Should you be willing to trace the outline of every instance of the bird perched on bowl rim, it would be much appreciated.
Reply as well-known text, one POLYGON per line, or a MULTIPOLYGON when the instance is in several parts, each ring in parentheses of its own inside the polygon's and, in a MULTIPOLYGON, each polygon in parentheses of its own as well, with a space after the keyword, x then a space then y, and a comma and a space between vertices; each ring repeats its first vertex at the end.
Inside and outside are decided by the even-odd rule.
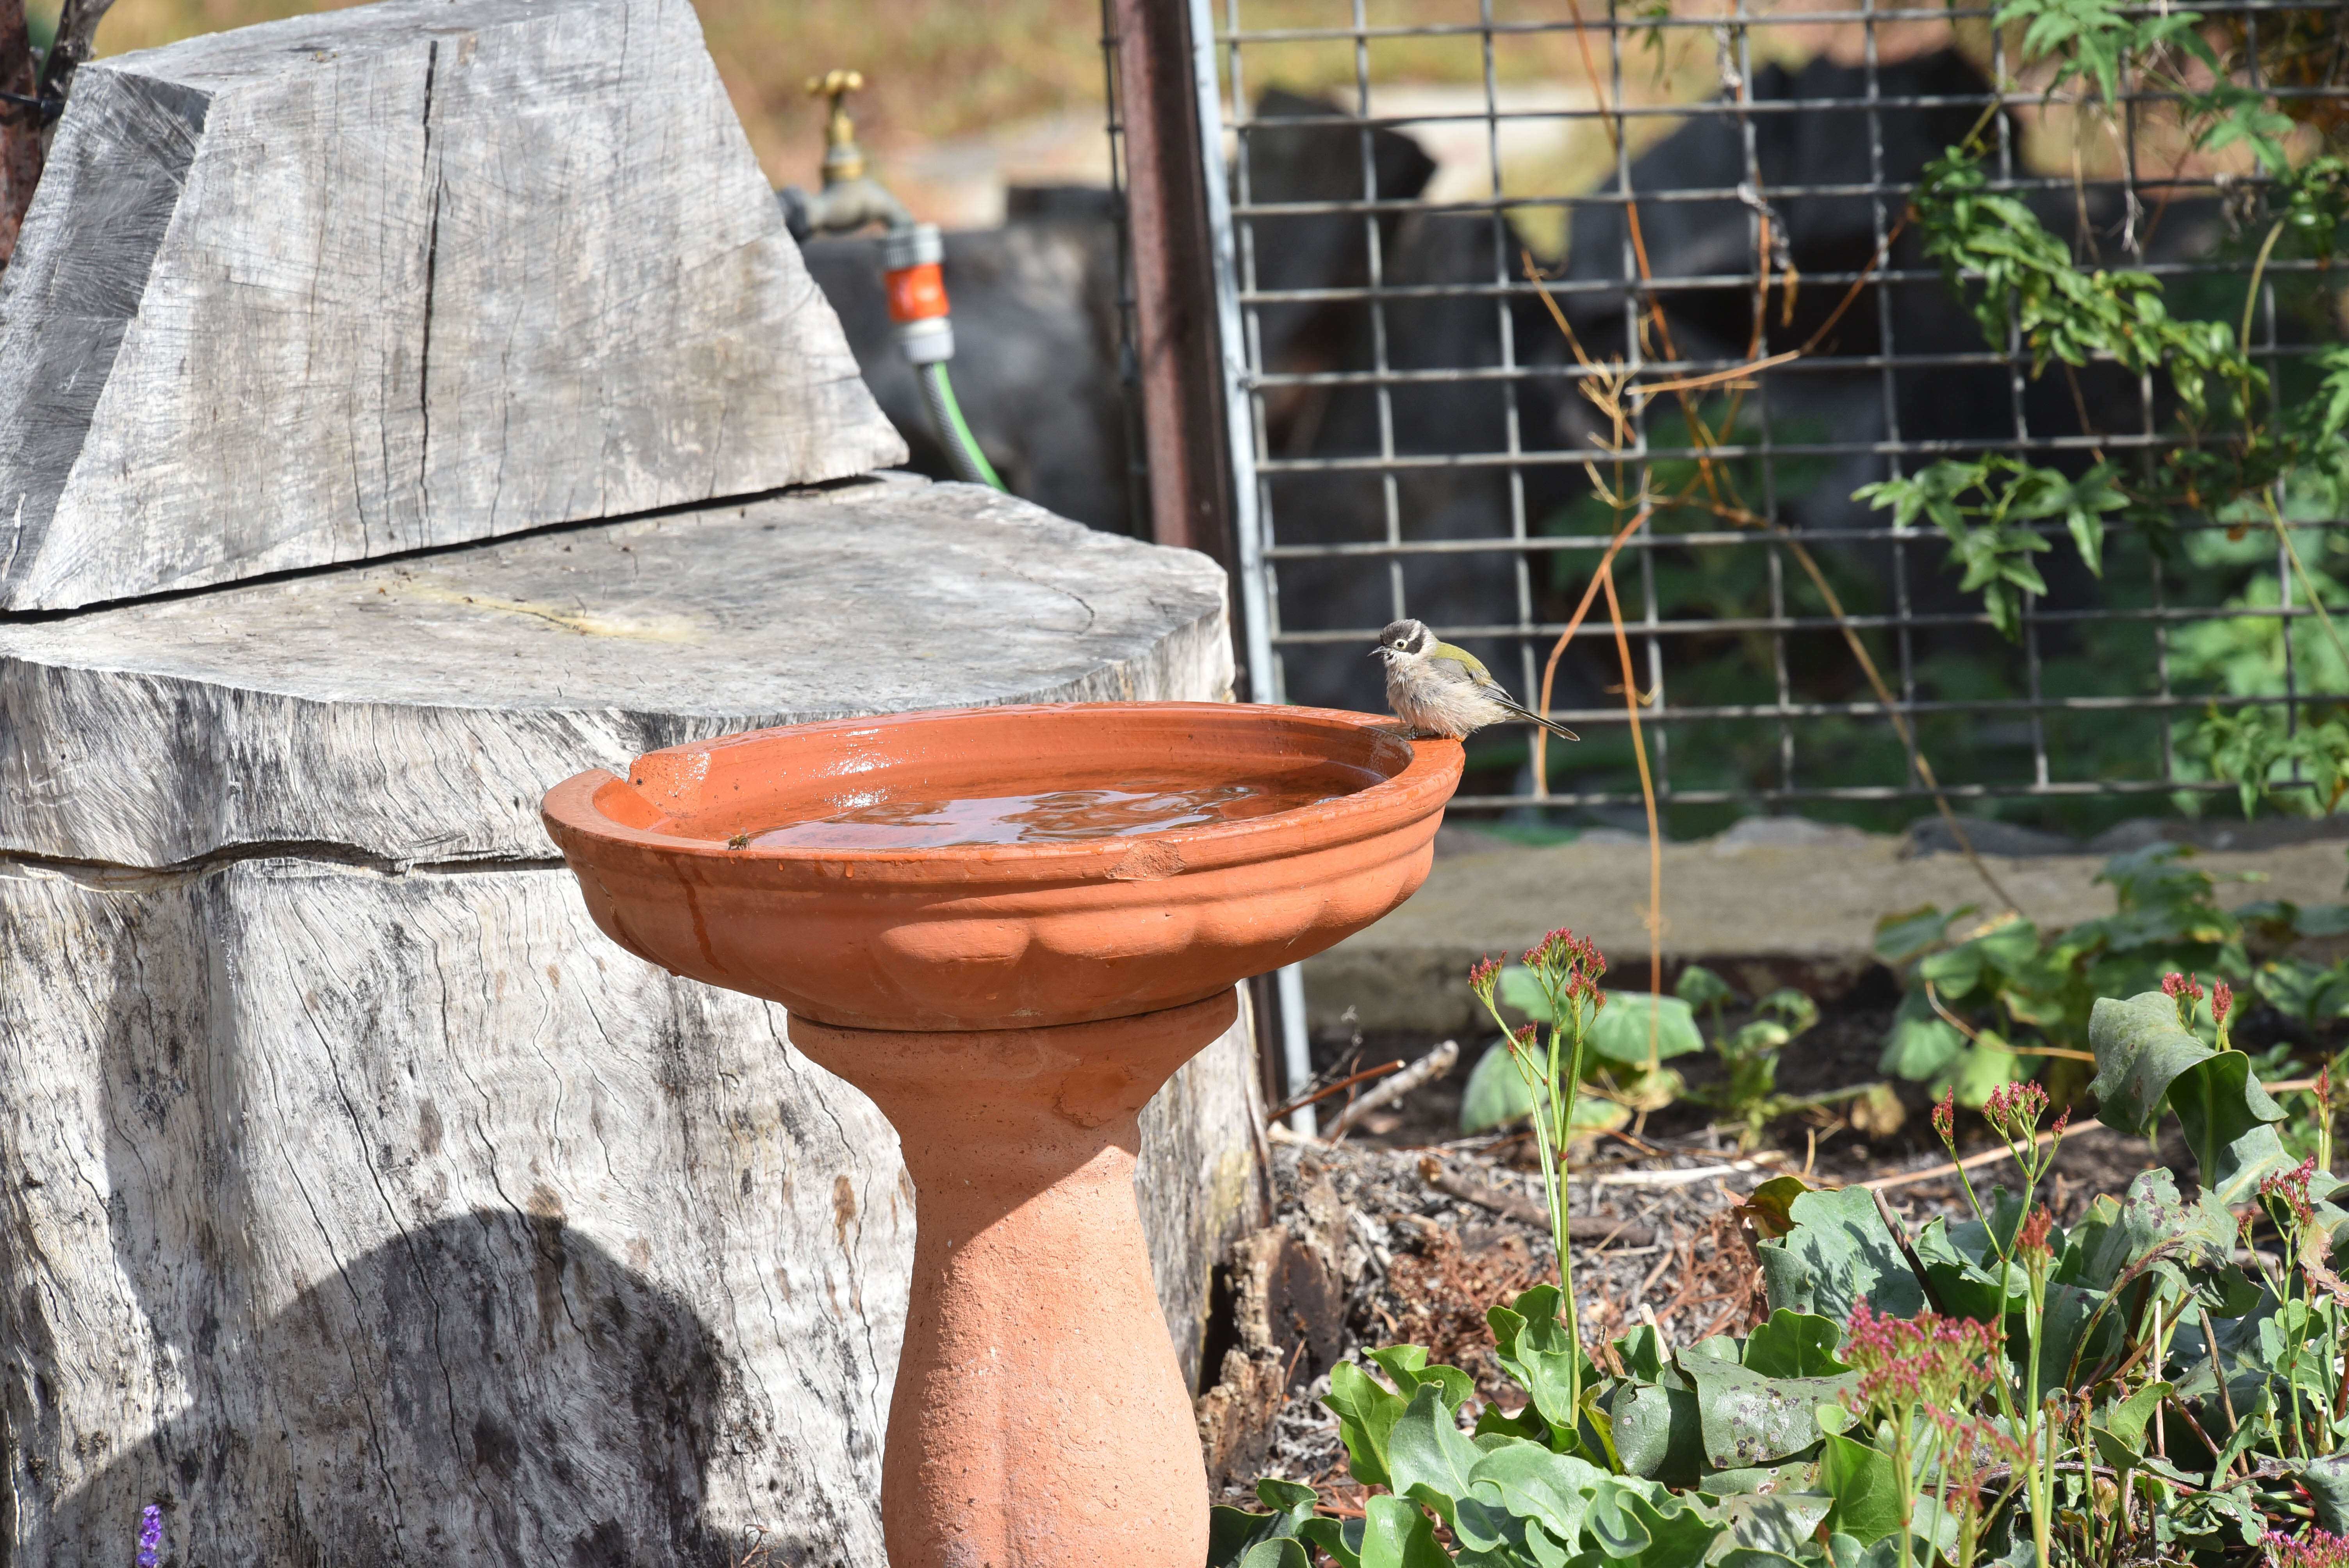
POLYGON ((1386 693, 1392 708, 1416 734, 1461 739, 1479 728, 1513 718, 1533 722, 1568 740, 1579 739, 1573 731, 1537 714, 1514 700, 1473 654, 1438 640, 1423 622, 1403 618, 1383 627, 1370 655, 1384 663, 1386 693))

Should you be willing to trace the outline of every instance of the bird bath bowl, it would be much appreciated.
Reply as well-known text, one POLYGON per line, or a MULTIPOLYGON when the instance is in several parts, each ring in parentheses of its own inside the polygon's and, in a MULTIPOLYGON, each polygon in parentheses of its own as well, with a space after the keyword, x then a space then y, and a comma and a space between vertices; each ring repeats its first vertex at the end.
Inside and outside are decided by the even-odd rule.
POLYGON ((1316 954, 1382 916, 1420 886, 1463 759, 1456 741, 1403 741, 1392 720, 1323 710, 1216 704, 1013 706, 826 722, 754 732, 646 754, 622 778, 594 769, 549 790, 543 814, 601 929, 632 952, 678 975, 782 1003, 795 1046, 868 1094, 897 1129, 918 1198, 913 1292, 883 1466, 885 1532, 893 1568, 1056 1568, 1081 1563, 1195 1568, 1206 1553, 1207 1490, 1189 1400, 1160 1314, 1132 1186, 1140 1109, 1177 1068, 1233 1023, 1236 982, 1316 954))

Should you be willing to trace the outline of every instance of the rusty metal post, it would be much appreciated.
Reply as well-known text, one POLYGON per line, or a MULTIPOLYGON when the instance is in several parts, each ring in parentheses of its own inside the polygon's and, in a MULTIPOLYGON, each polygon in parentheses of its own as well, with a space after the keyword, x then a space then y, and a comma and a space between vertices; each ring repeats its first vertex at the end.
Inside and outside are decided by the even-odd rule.
POLYGON ((1188 6, 1176 0, 1110 0, 1125 148, 1126 200, 1134 289, 1135 341, 1153 539, 1160 543, 1200 550, 1230 569, 1235 568, 1222 382, 1205 181, 1221 173, 1203 168, 1188 6))

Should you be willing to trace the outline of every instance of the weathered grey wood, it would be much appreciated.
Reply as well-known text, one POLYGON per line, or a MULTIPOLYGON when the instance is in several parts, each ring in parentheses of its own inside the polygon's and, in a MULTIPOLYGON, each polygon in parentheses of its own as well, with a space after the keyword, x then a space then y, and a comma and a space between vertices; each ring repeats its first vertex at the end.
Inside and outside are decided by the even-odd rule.
MULTIPOLYGON (((733 1563, 763 1527, 777 1562, 881 1563, 878 1465, 908 1277, 915 1213, 892 1132, 866 1100, 789 1047, 781 1008, 672 978, 602 939, 561 871, 382 873, 281 859, 162 875, 0 866, 0 1315, 13 1561, 52 1568, 119 1568, 145 1503, 165 1501, 183 1563, 733 1563)), ((1141 1186, 1167 1315, 1195 1365, 1211 1250, 1250 1205, 1249 1046, 1238 1028, 1185 1069, 1147 1112, 1141 1186)))
POLYGON ((543 789, 576 771, 694 738, 817 717, 968 703, 1226 696, 1233 676, 1219 572, 1205 558, 1097 532, 979 487, 892 480, 626 524, 564 531, 403 562, 0 629, 0 851, 137 866, 170 866, 239 845, 320 844, 367 859, 425 862, 551 854, 536 808, 543 789))
MULTIPOLYGON (((890 480, 0 628, 0 1561, 81 1568, 126 1561, 140 1505, 162 1501, 181 1563, 730 1564, 763 1526, 776 1563, 878 1564, 878 1461, 913 1238, 894 1137, 863 1098, 788 1048, 779 1009, 673 979, 603 939, 535 823, 538 792, 570 771, 682 738, 792 718, 957 703, 1229 695, 1222 573, 1206 560, 1092 532, 987 490, 890 480)), ((1145 1114, 1140 1191, 1165 1319, 1195 1374, 1210 1266, 1257 1207, 1261 1117, 1244 1026, 1182 1072, 1145 1114)))
POLYGON ((389 0, 119 56, 81 68, 0 300, 0 609, 70 606, 864 473, 902 459, 904 446, 863 385, 839 327, 789 237, 684 0, 389 0))

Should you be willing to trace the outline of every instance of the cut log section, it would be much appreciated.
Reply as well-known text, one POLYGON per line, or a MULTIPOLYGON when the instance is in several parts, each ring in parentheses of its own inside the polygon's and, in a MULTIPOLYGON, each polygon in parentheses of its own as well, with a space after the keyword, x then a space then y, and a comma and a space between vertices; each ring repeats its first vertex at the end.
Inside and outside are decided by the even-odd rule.
MULTIPOLYGON (((893 481, 525 540, 0 630, 0 1511, 15 1562, 75 1568, 126 1562, 143 1505, 160 1502, 179 1562, 719 1564, 765 1542, 774 1562, 879 1563, 878 1476, 915 1220, 892 1133, 865 1100, 788 1047, 780 1009, 674 979, 604 940, 535 822, 537 794, 561 776, 674 741, 799 717, 978 702, 1228 695, 1222 573, 1206 559, 1092 532, 989 491, 893 481)), ((1261 1117, 1245 1023, 1185 1068, 1145 1113, 1138 1181, 1163 1310, 1195 1377, 1211 1266, 1229 1239, 1260 1222, 1261 1117)))
POLYGON ((81 67, 6 277, 0 345, 0 610, 74 606, 862 474, 903 460, 904 445, 865 389, 840 328, 789 235, 684 0, 394 0, 190 39, 81 67))

